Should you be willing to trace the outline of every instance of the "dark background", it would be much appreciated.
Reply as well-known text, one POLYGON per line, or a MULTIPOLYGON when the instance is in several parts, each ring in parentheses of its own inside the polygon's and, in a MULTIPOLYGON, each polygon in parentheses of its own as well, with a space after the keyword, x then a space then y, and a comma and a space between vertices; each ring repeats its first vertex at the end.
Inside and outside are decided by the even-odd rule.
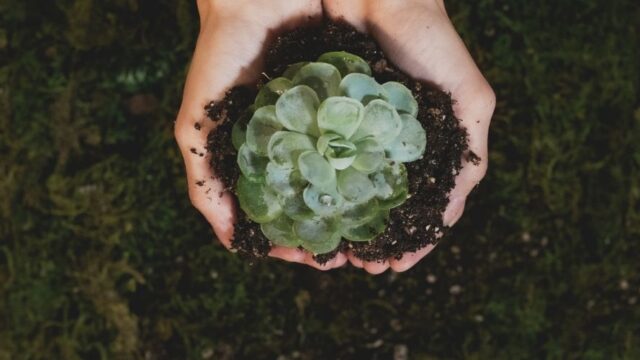
POLYGON ((0 359, 351 359, 389 359, 407 352, 411 359, 471 358, 640 359, 640 113, 640 6, 637 1, 513 0, 446 1, 452 19, 497 94, 498 102, 490 134, 490 170, 452 236, 408 273, 371 276, 351 267, 325 274, 300 265, 267 260, 252 267, 217 244, 207 223, 188 202, 183 164, 171 131, 198 28, 194 0, 57 0, 0 0, 0 359))

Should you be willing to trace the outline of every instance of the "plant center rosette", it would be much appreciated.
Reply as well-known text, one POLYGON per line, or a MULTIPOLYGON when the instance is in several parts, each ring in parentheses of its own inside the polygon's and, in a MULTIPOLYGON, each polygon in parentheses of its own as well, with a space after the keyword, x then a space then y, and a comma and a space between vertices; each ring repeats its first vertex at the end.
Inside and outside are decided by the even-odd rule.
POLYGON ((282 76, 271 80, 261 88, 245 115, 233 125, 232 142, 238 152, 237 161, 241 174, 236 185, 236 192, 241 208, 252 221, 259 223, 263 233, 273 244, 288 247, 301 247, 317 255, 334 251, 343 240, 357 242, 370 241, 385 230, 390 209, 402 205, 408 196, 407 172, 403 164, 422 158, 426 145, 426 133, 417 119, 418 105, 410 90, 399 82, 392 81, 380 84, 372 77, 369 65, 361 57, 345 52, 329 52, 320 56, 316 62, 303 62, 290 65, 282 76))

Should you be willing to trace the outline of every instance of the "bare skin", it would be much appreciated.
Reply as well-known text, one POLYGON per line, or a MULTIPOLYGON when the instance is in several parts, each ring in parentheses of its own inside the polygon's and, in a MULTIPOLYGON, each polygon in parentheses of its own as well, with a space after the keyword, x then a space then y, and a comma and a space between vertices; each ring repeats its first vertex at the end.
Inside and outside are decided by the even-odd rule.
MULTIPOLYGON (((175 135, 185 161, 190 198, 193 204, 211 224, 216 235, 225 247, 230 248, 236 209, 231 195, 226 193, 221 197, 208 195, 221 192, 222 186, 210 169, 208 157, 192 156, 191 147, 203 153, 207 135, 215 127, 215 123, 204 118, 204 106, 212 100, 223 99, 225 91, 234 86, 253 83, 261 73, 260 60, 273 30, 294 27, 305 22, 319 20, 324 15, 345 20, 360 30, 373 35, 394 63, 411 76, 433 83, 450 92, 457 103, 453 109, 470 133, 470 148, 483 159, 479 165, 465 164, 450 195, 450 203, 444 214, 444 224, 453 225, 463 213, 466 196, 485 174, 487 165, 487 140, 489 124, 495 105, 495 95, 475 64, 449 20, 442 2, 437 0, 396 1, 392 0, 367 1, 363 0, 304 0, 238 0, 232 1, 198 0, 201 28, 185 85, 182 102, 175 125, 175 135), (198 131, 193 127, 198 121, 202 128, 198 131), (198 181, 205 181, 206 186, 198 186, 198 181)), ((364 262, 349 254, 338 254, 334 259, 323 265, 317 263, 307 251, 274 246, 269 255, 286 261, 303 263, 321 270, 327 270, 342 266, 348 261, 372 274, 379 274, 390 268, 396 271, 406 271, 432 250, 434 246, 428 246, 416 252, 405 254, 400 260, 391 259, 381 262, 364 262)))

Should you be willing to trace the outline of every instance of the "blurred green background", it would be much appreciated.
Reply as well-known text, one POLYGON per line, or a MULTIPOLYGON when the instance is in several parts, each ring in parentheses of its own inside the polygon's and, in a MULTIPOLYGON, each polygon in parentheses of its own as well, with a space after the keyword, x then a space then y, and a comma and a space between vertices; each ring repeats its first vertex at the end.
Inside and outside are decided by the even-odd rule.
POLYGON ((511 0, 446 1, 453 21, 497 93, 498 103, 491 130, 490 170, 450 239, 408 273, 372 277, 352 267, 327 273, 270 260, 251 266, 217 245, 205 220, 189 204, 180 154, 171 133, 198 25, 194 0, 56 0, 0 0, 0 359, 393 359, 408 353, 410 359, 540 359, 640 359, 640 99, 640 6, 637 1, 511 0))

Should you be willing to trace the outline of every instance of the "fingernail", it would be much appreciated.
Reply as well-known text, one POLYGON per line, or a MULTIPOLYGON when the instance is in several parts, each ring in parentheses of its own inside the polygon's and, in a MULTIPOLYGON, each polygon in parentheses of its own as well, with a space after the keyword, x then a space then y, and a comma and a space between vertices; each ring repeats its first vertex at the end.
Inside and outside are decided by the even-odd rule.
POLYGON ((460 218, 464 212, 465 202, 466 199, 462 197, 458 197, 451 199, 444 213, 443 220, 443 224, 446 226, 453 226, 460 218))

